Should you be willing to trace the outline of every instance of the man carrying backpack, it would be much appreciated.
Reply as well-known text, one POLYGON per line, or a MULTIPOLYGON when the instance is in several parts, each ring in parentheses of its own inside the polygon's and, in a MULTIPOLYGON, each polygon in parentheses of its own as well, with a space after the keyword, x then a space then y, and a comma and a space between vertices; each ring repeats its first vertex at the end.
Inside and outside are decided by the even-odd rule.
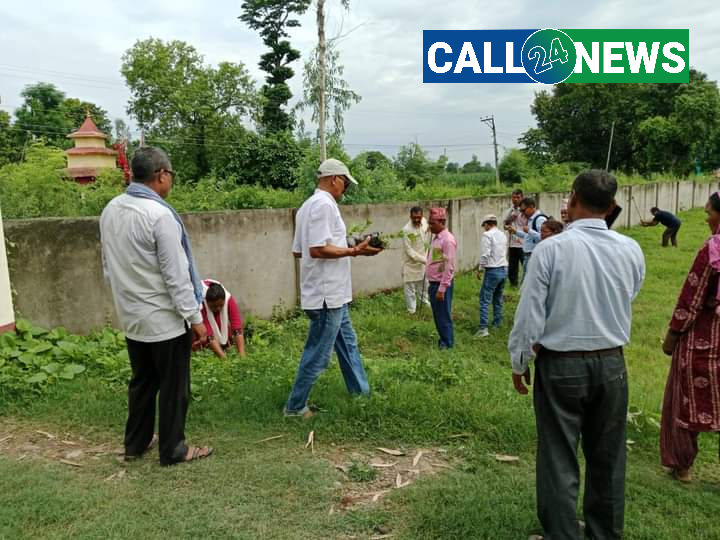
POLYGON ((527 264, 535 247, 541 241, 540 230, 544 222, 548 219, 546 215, 536 208, 536 201, 532 198, 524 198, 520 204, 520 210, 527 219, 527 224, 520 230, 511 230, 510 232, 523 239, 523 270, 527 271, 527 264))

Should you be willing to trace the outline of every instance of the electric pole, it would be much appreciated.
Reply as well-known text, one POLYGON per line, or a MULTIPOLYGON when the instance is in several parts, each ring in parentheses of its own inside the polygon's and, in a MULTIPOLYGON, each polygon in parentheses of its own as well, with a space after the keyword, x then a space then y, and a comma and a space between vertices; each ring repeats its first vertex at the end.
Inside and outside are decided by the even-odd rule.
POLYGON ((614 122, 613 120, 611 127, 611 132, 609 142, 607 157, 605 171, 609 171, 609 164, 614 133, 615 120, 614 122))
POLYGON ((494 118, 494 115, 481 117, 480 121, 490 126, 492 131, 493 138, 494 154, 495 164, 496 186, 500 186, 499 168, 498 159, 498 148, 496 134, 496 130, 494 118))

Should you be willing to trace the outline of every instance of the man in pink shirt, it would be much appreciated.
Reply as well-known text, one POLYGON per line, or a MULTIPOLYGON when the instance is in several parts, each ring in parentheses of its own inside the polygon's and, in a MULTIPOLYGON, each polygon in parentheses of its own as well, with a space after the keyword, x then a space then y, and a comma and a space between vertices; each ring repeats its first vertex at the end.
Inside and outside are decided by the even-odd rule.
POLYGON ((447 230, 446 225, 447 216, 445 208, 431 208, 429 215, 428 226, 434 236, 428 254, 426 273, 429 284, 429 294, 434 320, 439 336, 439 345, 440 349, 452 348, 454 344, 454 332, 452 318, 452 308, 453 280, 455 272, 457 243, 454 236, 447 230))

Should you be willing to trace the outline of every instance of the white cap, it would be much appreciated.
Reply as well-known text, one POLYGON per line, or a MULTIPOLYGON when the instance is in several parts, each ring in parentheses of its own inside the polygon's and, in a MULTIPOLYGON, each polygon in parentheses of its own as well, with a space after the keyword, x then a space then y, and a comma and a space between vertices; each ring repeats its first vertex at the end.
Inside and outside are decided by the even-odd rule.
POLYGON ((345 176, 352 184, 358 185, 358 183, 350 173, 346 165, 336 159, 331 158, 322 162, 317 170, 316 175, 317 179, 330 176, 345 176))
POLYGON ((483 220, 481 224, 484 224, 488 222, 493 222, 497 223, 498 221, 496 215, 492 214, 488 214, 483 217, 483 220))

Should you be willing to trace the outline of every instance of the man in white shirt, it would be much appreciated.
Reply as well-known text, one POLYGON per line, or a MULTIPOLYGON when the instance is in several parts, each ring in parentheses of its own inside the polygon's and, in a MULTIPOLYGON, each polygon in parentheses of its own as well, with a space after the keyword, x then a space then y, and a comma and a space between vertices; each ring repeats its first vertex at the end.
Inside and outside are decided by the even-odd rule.
POLYGON ((352 300, 351 268, 349 257, 377 255, 382 249, 369 247, 369 237, 353 248, 347 246, 346 229, 337 204, 349 186, 357 183, 343 163, 334 159, 327 159, 317 169, 318 186, 313 195, 305 201, 296 214, 296 227, 293 245, 293 255, 300 260, 300 274, 301 306, 310 320, 309 332, 294 384, 284 411, 285 416, 299 416, 307 418, 313 415, 307 403, 313 385, 322 372, 328 367, 333 349, 337 354, 340 368, 348 390, 351 394, 368 394, 370 389, 357 344, 357 338, 350 319, 348 305, 352 300))
POLYGON ((427 255, 430 243, 430 235, 427 222, 420 207, 413 207, 410 212, 410 221, 402 228, 403 240, 403 261, 402 274, 404 285, 404 291, 408 313, 415 314, 418 299, 429 306, 430 302, 428 298, 428 286, 425 278, 427 255))
POLYGON ((634 240, 608 229, 605 219, 615 209, 616 179, 606 171, 594 170, 580 174, 575 180, 568 208, 570 224, 565 232, 545 239, 535 247, 524 283, 509 344, 515 390, 527 395, 530 378, 529 361, 535 356, 534 404, 538 439, 536 472, 538 516, 548 538, 581 538, 576 512, 579 482, 578 444, 581 440, 586 463, 584 499, 585 538, 619 539, 623 536, 628 388, 623 348, 629 341, 631 325, 631 303, 639 292, 645 273, 644 255, 634 240))
POLYGON ((208 447, 190 447, 186 445, 184 430, 190 395, 190 364, 191 348, 206 342, 206 332, 200 310, 202 290, 184 225, 174 209, 164 201, 171 189, 174 173, 167 155, 162 150, 146 147, 137 150, 132 161, 133 180, 125 193, 114 198, 103 211, 100 220, 100 228, 104 273, 110 284, 118 316, 125 334, 132 371, 128 396, 128 415, 124 441, 126 461, 142 456, 155 442, 154 432, 156 400, 159 408, 159 451, 161 465, 167 465, 207 457, 214 451, 208 447))
POLYGON ((485 271, 480 292, 480 320, 479 329, 474 337, 485 337, 489 336, 488 325, 490 304, 493 303, 493 327, 498 328, 502 325, 504 303, 503 296, 504 287, 507 276, 508 261, 506 256, 508 247, 507 235, 497 227, 497 219, 496 215, 488 214, 483 219, 482 225, 485 230, 482 236, 478 272, 478 280, 485 271))

